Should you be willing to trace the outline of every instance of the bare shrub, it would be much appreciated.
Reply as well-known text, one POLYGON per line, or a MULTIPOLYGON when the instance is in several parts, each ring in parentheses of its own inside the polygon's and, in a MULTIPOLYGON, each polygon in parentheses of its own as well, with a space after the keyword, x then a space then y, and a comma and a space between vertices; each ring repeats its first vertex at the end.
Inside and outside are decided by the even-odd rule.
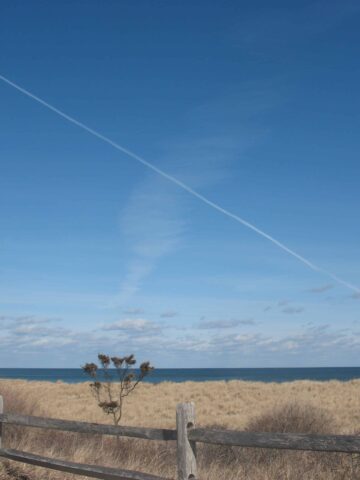
POLYGON ((336 432, 336 426, 331 415, 324 409, 307 404, 292 403, 288 403, 255 418, 251 420, 246 427, 246 431, 257 432, 288 433, 323 434, 330 434, 336 432))
MULTIPOLYGON (((203 445, 199 450, 200 467, 203 471, 214 470, 220 467, 231 472, 237 472, 239 478, 258 478, 302 480, 307 479, 311 480, 323 478, 341 480, 349 479, 354 472, 354 466, 349 455, 333 453, 305 452, 258 448, 248 448, 214 445, 203 445)), ((330 414, 325 410, 309 405, 303 405, 295 403, 289 403, 269 411, 249 421, 245 431, 252 432, 288 433, 323 434, 330 434, 336 432, 336 426, 330 414)), ((225 430, 224 426, 214 425, 207 428, 225 430)))
POLYGON ((106 415, 110 415, 115 425, 119 425, 123 412, 124 400, 131 394, 142 380, 154 369, 149 362, 142 362, 139 368, 139 372, 135 372, 134 367, 136 360, 133 354, 123 357, 112 357, 99 353, 98 357, 101 367, 94 363, 87 363, 82 367, 84 371, 93 381, 90 385, 91 391, 95 398, 98 405, 106 415))
MULTIPOLYGON (((289 403, 280 406, 255 418, 250 420, 245 430, 251 432, 288 433, 317 434, 327 434, 334 433, 335 427, 332 417, 324 410, 318 407, 312 405, 295 403, 289 403)), ((288 457, 293 463, 297 459, 302 460, 305 454, 308 460, 316 455, 316 460, 323 459, 325 454, 314 454, 310 452, 304 453, 293 451, 294 452, 275 449, 252 449, 248 453, 253 460, 259 463, 270 463, 276 461, 274 460, 288 457)), ((335 458, 331 455, 331 462, 335 458)))
MULTIPOLYGON (((320 452, 307 452, 271 449, 246 449, 246 455, 248 459, 258 465, 278 465, 279 470, 284 469, 284 465, 289 465, 294 473, 294 478, 315 478, 320 475, 327 475, 330 479, 334 474, 338 480, 349 478, 350 472, 352 468, 351 459, 348 455, 343 454, 320 452)), ((255 418, 248 423, 245 431, 254 432, 287 433, 297 433, 323 435, 336 433, 337 427, 332 416, 324 409, 309 404, 289 403, 280 406, 255 418)))

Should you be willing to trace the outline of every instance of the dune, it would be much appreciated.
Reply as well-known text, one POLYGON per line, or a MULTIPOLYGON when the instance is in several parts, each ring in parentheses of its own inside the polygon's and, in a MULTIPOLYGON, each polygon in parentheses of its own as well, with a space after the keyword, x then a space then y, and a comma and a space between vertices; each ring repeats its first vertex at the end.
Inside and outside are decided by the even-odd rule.
MULTIPOLYGON (((319 382, 309 381, 298 381, 286 383, 270 383, 239 381, 230 381, 141 384, 125 402, 122 424, 126 425, 171 428, 175 428, 175 405, 180 402, 193 401, 196 406, 197 425, 241 430, 274 423, 274 429, 278 416, 290 415, 288 405, 299 405, 302 417, 298 429, 307 429, 316 422, 317 433, 356 434, 360 432, 360 380, 319 382)), ((28 428, 5 426, 3 445, 52 457, 64 458, 78 462, 92 463, 137 470, 160 475, 169 478, 176 478, 175 448, 172 442, 156 442, 95 436, 37 430, 28 428)), ((350 479, 360 463, 354 455, 298 452, 199 446, 199 478, 214 480, 249 479, 350 479)), ((42 382, 31 382, 19 380, 0 380, 0 393, 4 398, 4 411, 66 419, 110 424, 112 419, 101 411, 91 393, 88 383, 74 384, 42 382)), ((1 462, 0 479, 40 479, 81 478, 74 476, 9 462, 1 462)), ((289 428, 293 419, 288 418, 289 428)))

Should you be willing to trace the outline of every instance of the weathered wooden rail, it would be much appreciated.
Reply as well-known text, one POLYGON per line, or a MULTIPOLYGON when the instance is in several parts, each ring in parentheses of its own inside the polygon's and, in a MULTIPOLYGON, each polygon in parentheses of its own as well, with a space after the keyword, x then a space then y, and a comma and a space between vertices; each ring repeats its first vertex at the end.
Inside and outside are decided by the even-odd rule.
POLYGON ((176 414, 176 430, 151 428, 116 426, 13 414, 3 412, 3 401, 0 395, 0 457, 24 463, 84 476, 107 480, 167 480, 161 477, 139 472, 92 465, 80 464, 63 460, 54 459, 12 449, 2 448, 2 424, 8 424, 45 429, 49 429, 91 434, 97 434, 136 438, 160 441, 177 441, 177 451, 178 480, 197 479, 196 448, 196 442, 211 444, 246 447, 299 450, 325 452, 338 452, 351 454, 360 453, 360 436, 336 435, 318 435, 275 433, 263 433, 195 428, 195 407, 193 403, 178 404, 176 414))

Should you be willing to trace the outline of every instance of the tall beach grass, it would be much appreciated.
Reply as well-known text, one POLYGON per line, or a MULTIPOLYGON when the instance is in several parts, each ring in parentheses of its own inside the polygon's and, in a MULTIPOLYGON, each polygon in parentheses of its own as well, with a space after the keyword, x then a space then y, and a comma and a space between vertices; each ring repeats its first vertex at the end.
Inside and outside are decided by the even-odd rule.
MULTIPOLYGON (((175 409, 178 402, 195 401, 198 425, 252 431, 355 434, 360 433, 360 380, 345 382, 319 382, 301 381, 283 384, 239 381, 221 382, 187 382, 179 384, 168 382, 156 385, 142 384, 125 406, 123 424, 154 427, 175 428, 175 409)), ((68 433, 5 425, 3 438, 4 446, 52 457, 66 459, 81 463, 98 464, 147 472, 170 478, 176 478, 176 452, 174 442, 153 442, 144 440, 126 439, 118 440, 110 437, 68 433)), ((286 480, 335 480, 360 479, 360 459, 353 455, 301 452, 199 445, 198 454, 199 478, 205 480, 286 480)), ((40 416, 105 423, 111 422, 96 405, 87 384, 74 384, 4 380, 0 384, 0 394, 4 396, 5 411, 40 416)), ((0 480, 54 480, 81 478, 71 475, 12 462, 2 461, 0 469, 0 480)))

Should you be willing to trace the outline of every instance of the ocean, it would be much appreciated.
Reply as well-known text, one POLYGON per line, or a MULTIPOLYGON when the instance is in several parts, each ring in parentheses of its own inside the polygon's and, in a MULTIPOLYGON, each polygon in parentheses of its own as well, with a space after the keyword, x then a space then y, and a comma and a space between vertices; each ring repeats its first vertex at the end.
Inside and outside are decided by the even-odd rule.
MULTIPOLYGON (((204 381, 218 381, 241 380, 271 382, 286 382, 300 380, 326 381, 331 380, 347 381, 360 378, 360 367, 316 367, 314 368, 204 368, 182 369, 178 368, 170 369, 155 369, 150 376, 145 379, 146 382, 155 383, 166 381, 174 382, 195 381, 199 382, 204 381)), ((13 379, 21 379, 33 381, 48 381, 52 382, 61 381, 68 383, 78 383, 90 380, 80 368, 69 369, 57 368, 0 368, 0 378, 13 379)))

